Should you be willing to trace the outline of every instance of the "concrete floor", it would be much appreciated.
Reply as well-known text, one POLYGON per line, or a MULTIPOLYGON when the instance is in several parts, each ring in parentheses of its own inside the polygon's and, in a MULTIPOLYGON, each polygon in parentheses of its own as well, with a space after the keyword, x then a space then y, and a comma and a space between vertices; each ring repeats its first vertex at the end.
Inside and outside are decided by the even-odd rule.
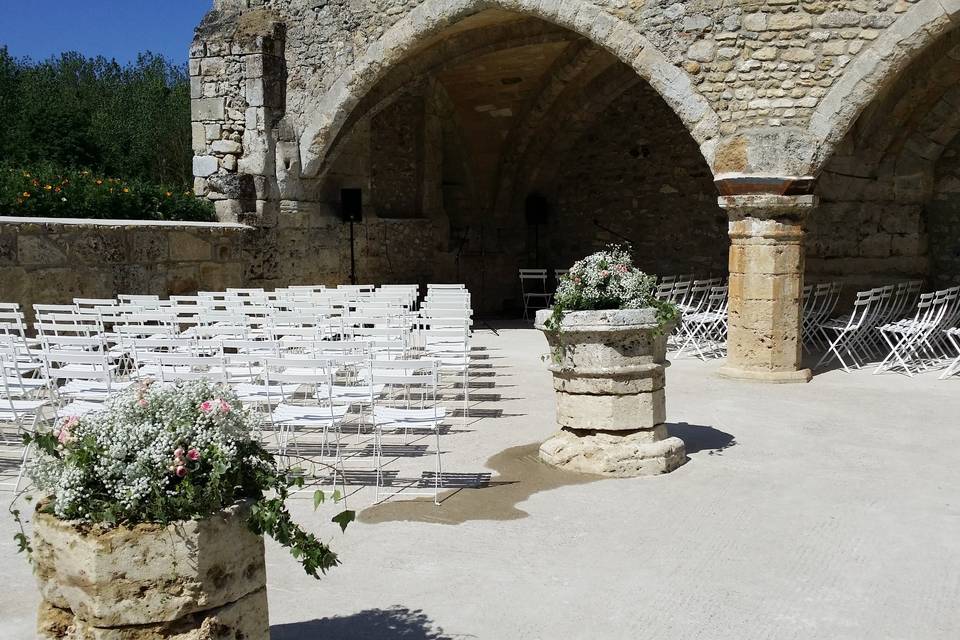
MULTIPOLYGON (((522 450, 501 455, 492 463, 505 474, 499 477, 484 463, 506 449, 543 440, 552 430, 552 388, 540 354, 546 351, 542 336, 530 329, 507 329, 498 336, 479 330, 474 343, 483 348, 474 390, 474 415, 464 424, 457 418, 442 442, 445 472, 470 482, 492 471, 491 487, 459 490, 441 505, 388 505, 367 512, 343 534, 325 522, 334 511, 330 505, 315 514, 306 495, 295 501, 294 513, 330 540, 344 564, 318 583, 304 575, 291 558, 268 541, 268 578, 273 640, 485 638, 489 639, 804 639, 960 639, 960 378, 939 382, 933 373, 911 379, 895 374, 828 372, 807 385, 767 386, 726 381, 714 375, 720 364, 682 358, 668 370, 668 415, 673 433, 686 440, 690 462, 667 477, 563 483, 522 450)), ((31 638, 37 596, 28 564, 14 554, 11 522, 0 518, 0 565, 6 584, 0 604, 0 639, 31 638)), ((408 457, 394 463, 400 476, 414 478, 432 469, 432 458, 408 457)), ((371 504, 372 489, 364 488, 350 496, 351 509, 371 504)))

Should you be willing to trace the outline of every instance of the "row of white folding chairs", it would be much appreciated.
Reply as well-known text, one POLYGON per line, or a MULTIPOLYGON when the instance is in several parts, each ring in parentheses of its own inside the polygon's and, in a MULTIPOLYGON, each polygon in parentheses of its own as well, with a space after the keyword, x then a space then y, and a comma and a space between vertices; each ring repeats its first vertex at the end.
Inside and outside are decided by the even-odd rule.
MULTIPOLYGON (((852 311, 839 317, 825 320, 816 325, 816 334, 826 345, 826 350, 816 365, 818 367, 835 358, 846 372, 864 366, 874 358, 883 363, 887 360, 883 355, 893 356, 887 334, 906 323, 918 320, 918 314, 925 313, 939 292, 920 295, 922 283, 918 281, 907 281, 857 292, 852 311)), ((952 318, 953 314, 948 312, 946 319, 952 318)))
POLYGON ((680 357, 689 349, 696 350, 696 356, 703 360, 724 357, 726 350, 728 296, 728 286, 714 283, 720 279, 712 279, 707 281, 699 281, 687 298, 688 303, 680 307, 682 312, 678 326, 674 344, 678 346, 676 357, 680 357))
POLYGON ((874 373, 900 368, 909 375, 949 362, 941 378, 949 377, 954 366, 952 362, 958 354, 951 330, 960 322, 960 287, 954 287, 920 295, 914 316, 879 326, 879 332, 889 349, 888 354, 875 369, 874 373), (950 346, 955 347, 951 353, 950 346))
MULTIPOLYGON (((384 485, 383 439, 390 433, 429 429, 437 438, 435 452, 437 467, 432 495, 436 498, 441 487, 439 429, 448 412, 439 401, 438 383, 443 371, 443 359, 431 353, 419 360, 384 358, 385 353, 372 351, 367 343, 316 343, 314 347, 293 351, 284 349, 280 342, 257 341, 244 344, 232 343, 234 353, 221 352, 211 355, 186 355, 168 350, 157 352, 139 365, 139 371, 148 371, 163 383, 202 378, 233 385, 241 401, 263 408, 275 433, 278 453, 291 464, 293 459, 316 465, 316 456, 301 456, 298 435, 305 430, 315 429, 323 431, 319 457, 334 451, 334 483, 338 474, 343 482, 344 475, 341 437, 345 418, 352 407, 368 408, 370 424, 373 429, 377 495, 378 501, 384 485), (309 388, 307 402, 294 400, 294 396, 304 385, 309 388), (386 386, 403 385, 399 400, 396 393, 384 393, 386 386), (427 383, 429 396, 412 392, 427 383), (348 368, 353 370, 346 379, 338 379, 337 374, 348 368), (329 434, 336 434, 336 442, 329 446, 329 434), (328 348, 335 345, 343 349, 334 353, 328 348), (411 410, 411 399, 419 406, 411 410)), ((363 414, 357 425, 359 435, 363 414)))
POLYGON ((883 325, 902 319, 907 311, 917 304, 922 282, 913 280, 882 286, 858 292, 855 298, 852 311, 835 318, 824 319, 816 324, 810 335, 811 342, 827 345, 823 355, 815 366, 819 367, 835 357, 845 371, 850 371, 850 367, 859 368, 883 350, 883 340, 877 330, 883 325))

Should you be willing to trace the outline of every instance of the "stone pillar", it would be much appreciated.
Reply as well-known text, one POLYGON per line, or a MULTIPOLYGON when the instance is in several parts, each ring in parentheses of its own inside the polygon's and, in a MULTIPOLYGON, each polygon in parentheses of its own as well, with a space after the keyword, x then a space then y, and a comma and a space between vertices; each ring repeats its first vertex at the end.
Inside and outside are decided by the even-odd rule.
POLYGON ((731 243, 729 263, 729 304, 727 365, 720 372, 724 377, 770 383, 807 382, 811 379, 810 369, 801 369, 801 317, 804 268, 804 225, 807 214, 817 203, 814 195, 786 195, 750 194, 720 197, 720 205, 728 211, 731 243))
POLYGON ((261 9, 246 13, 245 28, 239 29, 218 20, 204 21, 197 30, 190 54, 191 96, 195 192, 214 201, 219 220, 230 222, 240 220, 260 224, 276 216, 279 200, 276 196, 275 129, 285 110, 286 71, 284 58, 285 26, 271 13, 261 9))

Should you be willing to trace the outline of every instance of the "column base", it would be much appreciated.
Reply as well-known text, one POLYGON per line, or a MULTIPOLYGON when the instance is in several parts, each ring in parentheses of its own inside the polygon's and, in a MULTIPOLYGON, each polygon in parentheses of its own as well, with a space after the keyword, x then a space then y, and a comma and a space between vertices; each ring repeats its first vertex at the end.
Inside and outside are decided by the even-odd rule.
POLYGON ((803 369, 795 371, 768 371, 748 369, 743 369, 728 365, 723 367, 719 370, 718 375, 725 378, 736 380, 749 381, 772 384, 807 383, 812 379, 812 371, 809 369, 803 369))
POLYGON ((618 435, 614 432, 576 431, 562 430, 541 445, 539 452, 541 459, 548 464, 568 471, 612 477, 634 477, 669 473, 686 462, 685 446, 683 441, 675 437, 669 437, 651 442, 651 434, 643 431, 618 435))

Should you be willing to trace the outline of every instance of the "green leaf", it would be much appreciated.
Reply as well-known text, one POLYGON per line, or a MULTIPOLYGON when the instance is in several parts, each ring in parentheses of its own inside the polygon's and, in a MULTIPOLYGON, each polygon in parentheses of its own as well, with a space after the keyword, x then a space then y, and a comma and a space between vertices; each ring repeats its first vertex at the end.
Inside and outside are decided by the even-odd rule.
POLYGON ((325 501, 325 496, 323 491, 318 490, 314 492, 313 498, 314 510, 316 511, 321 504, 325 501))
POLYGON ((340 525, 342 532, 344 532, 349 524, 355 520, 356 516, 356 512, 352 510, 345 510, 332 518, 331 521, 340 525))
POLYGON ((342 495, 340 491, 338 490, 334 490, 332 496, 334 503, 339 503, 342 499, 342 495))

